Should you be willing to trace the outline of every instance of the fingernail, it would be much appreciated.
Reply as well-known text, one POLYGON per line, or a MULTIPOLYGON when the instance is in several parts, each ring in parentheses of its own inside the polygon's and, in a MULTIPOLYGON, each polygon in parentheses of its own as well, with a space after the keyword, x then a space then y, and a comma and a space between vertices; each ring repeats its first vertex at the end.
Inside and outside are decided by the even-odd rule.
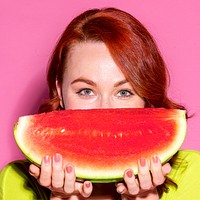
POLYGON ((67 165, 66 168, 67 173, 71 173, 72 171, 72 166, 71 165, 67 165))
POLYGON ((169 166, 166 171, 167 175, 168 174, 170 173, 172 169, 171 166, 169 166))
POLYGON ((133 174, 133 171, 132 170, 128 170, 126 174, 127 174, 128 178, 132 178, 133 174))
POLYGON ((143 167, 147 166, 146 165, 146 159, 142 157, 141 159, 140 157, 139 163, 140 161, 140 166, 143 167))
POLYGON ((54 157, 54 161, 57 163, 61 161, 61 155, 59 154, 55 154, 54 157))
POLYGON ((50 163, 50 157, 49 156, 45 156, 43 159, 45 165, 49 165, 50 163))
POLYGON ((118 188, 118 193, 122 194, 123 192, 124 194, 124 188, 118 188))
POLYGON ((89 183, 91 182, 87 182, 85 183, 87 188, 89 188, 91 184, 89 183))
POLYGON ((153 156, 152 158, 154 163, 158 163, 158 156, 153 156))

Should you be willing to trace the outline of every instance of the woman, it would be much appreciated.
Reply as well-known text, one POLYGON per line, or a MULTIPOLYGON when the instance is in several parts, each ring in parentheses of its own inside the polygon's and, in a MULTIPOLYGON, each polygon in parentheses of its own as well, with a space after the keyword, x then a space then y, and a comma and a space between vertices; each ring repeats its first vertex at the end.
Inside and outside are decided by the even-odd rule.
MULTIPOLYGON (((184 107, 173 102, 167 97, 168 73, 163 60, 151 36, 141 23, 129 14, 113 8, 88 10, 73 20, 65 30, 56 47, 51 60, 48 75, 48 82, 50 90, 50 100, 41 106, 40 112, 45 112, 62 109, 82 109, 120 107, 159 107, 185 109, 184 107)), ((64 170, 62 164, 62 156, 58 154, 51 160, 49 157, 45 157, 42 164, 41 171, 33 165, 30 166, 30 171, 39 181, 41 185, 48 187, 52 190, 52 199, 68 197, 70 199, 78 199, 80 196, 93 198, 97 189, 93 187, 91 183, 87 181, 82 184, 75 182, 75 173, 72 165, 66 166, 64 170)), ((124 174, 124 183, 120 183, 116 184, 116 190, 123 198, 138 199, 159 199, 166 190, 166 182, 171 182, 166 176, 171 170, 169 163, 161 166, 159 159, 156 157, 151 159, 151 167, 150 171, 146 160, 142 159, 138 163, 139 172, 138 179, 133 176, 132 170, 128 169, 124 174)), ((105 196, 100 198, 113 198, 105 196)), ((171 181, 172 185, 176 183, 171 181)))
MULTIPOLYGON (((48 78, 48 82, 50 94, 50 99, 40 107, 40 112, 49 112, 54 110, 69 109, 117 108, 133 108, 158 107, 184 109, 184 107, 175 103, 168 98, 167 93, 167 88, 169 79, 167 70, 164 62, 152 37, 146 29, 139 21, 129 14, 123 11, 112 8, 100 9, 89 10, 76 17, 67 27, 56 46, 49 65, 48 78)), ((198 153, 179 152, 167 163, 162 166, 158 157, 154 156, 150 161, 150 166, 145 158, 141 158, 138 162, 138 168, 139 172, 138 177, 135 177, 132 169, 127 169, 124 173, 124 182, 112 184, 92 184, 89 180, 82 183, 76 181, 76 176, 73 164, 63 166, 62 161, 62 155, 56 153, 52 158, 45 156, 41 164, 41 169, 31 163, 29 170, 31 175, 36 178, 41 186, 48 188, 51 192, 50 200, 70 199, 68 200, 85 199, 132 199, 136 200, 145 199, 149 200, 166 199, 178 199, 180 195, 175 197, 170 196, 175 190, 178 195, 180 184, 176 181, 178 180, 173 174, 180 174, 175 170, 181 166, 182 171, 192 171, 187 169, 190 164, 194 165, 194 158, 200 160, 198 153), (182 159, 182 155, 193 158, 188 165, 188 159, 182 159)))

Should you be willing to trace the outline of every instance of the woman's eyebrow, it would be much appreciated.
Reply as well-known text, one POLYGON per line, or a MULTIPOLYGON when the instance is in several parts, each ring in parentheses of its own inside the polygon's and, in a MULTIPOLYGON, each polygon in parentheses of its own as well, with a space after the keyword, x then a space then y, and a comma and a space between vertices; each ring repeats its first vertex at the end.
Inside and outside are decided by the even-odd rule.
POLYGON ((74 80, 71 82, 71 85, 78 82, 83 82, 90 85, 95 86, 96 86, 96 83, 91 80, 83 78, 78 78, 74 80))
POLYGON ((114 84, 114 87, 117 87, 126 83, 127 83, 129 82, 125 79, 123 80, 118 82, 114 84))

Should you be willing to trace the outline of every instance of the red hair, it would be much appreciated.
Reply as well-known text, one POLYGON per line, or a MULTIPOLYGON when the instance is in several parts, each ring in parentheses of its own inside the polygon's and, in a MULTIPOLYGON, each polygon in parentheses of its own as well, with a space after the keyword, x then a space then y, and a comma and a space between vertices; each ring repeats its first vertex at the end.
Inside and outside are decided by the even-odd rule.
POLYGON ((126 78, 131 84, 138 95, 145 99, 147 107, 157 107, 172 108, 185 109, 184 107, 173 102, 168 98, 167 93, 169 82, 169 77, 167 69, 155 42, 154 42, 153 38, 147 30, 138 20, 128 13, 115 8, 107 8, 103 9, 94 9, 86 11, 78 16, 67 26, 56 46, 50 61, 49 66, 47 80, 48 78, 49 93, 50 99, 40 106, 39 112, 47 112, 61 109, 59 102, 60 102, 56 88, 56 79, 61 86, 62 84, 64 71, 67 63, 68 53, 73 45, 78 42, 89 41, 101 41, 105 43, 113 59, 124 74, 126 78))
MULTIPOLYGON (((56 80, 61 87, 62 84, 64 71, 67 65, 68 54, 73 45, 80 42, 91 41, 98 41, 105 43, 113 59, 132 86, 135 92, 146 101, 146 107, 157 107, 170 108, 185 109, 184 107, 175 103, 169 99, 167 93, 169 82, 169 75, 164 61, 151 34, 147 30, 138 20, 128 13, 115 8, 107 8, 103 9, 94 9, 86 11, 75 18, 66 28, 57 44, 50 60, 47 79, 48 79, 49 93, 50 99, 40 106, 39 112, 47 112, 61 109, 60 102, 56 88, 56 80)), ((166 183, 173 184, 171 180, 167 178, 165 184, 157 188, 160 195, 167 190, 166 183)))

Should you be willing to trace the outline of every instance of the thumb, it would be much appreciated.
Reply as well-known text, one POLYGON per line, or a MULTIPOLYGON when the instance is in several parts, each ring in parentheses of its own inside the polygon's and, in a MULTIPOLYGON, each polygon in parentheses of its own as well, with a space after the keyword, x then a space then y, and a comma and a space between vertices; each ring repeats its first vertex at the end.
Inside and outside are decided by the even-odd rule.
POLYGON ((39 178, 40 172, 40 168, 33 164, 32 163, 29 167, 29 171, 30 175, 31 175, 37 179, 39 178))
POLYGON ((82 196, 86 198, 90 196, 92 192, 93 188, 92 183, 89 181, 85 181, 82 185, 82 187, 80 187, 80 191, 79 191, 82 196))

